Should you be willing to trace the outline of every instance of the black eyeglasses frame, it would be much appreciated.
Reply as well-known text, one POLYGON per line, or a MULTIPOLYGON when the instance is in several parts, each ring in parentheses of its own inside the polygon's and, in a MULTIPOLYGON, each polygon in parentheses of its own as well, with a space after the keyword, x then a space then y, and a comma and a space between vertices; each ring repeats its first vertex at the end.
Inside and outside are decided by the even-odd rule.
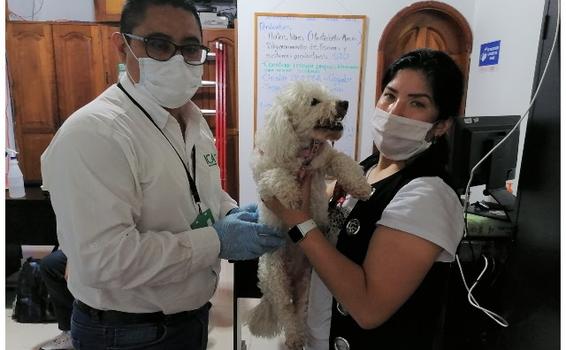
POLYGON ((147 55, 151 58, 160 61, 167 61, 173 57, 179 52, 180 52, 184 59, 185 63, 195 66, 202 65, 206 62, 206 58, 211 49, 201 44, 194 44, 178 45, 168 39, 155 37, 144 37, 137 35, 129 33, 121 33, 126 37, 136 40, 144 42, 144 47, 147 55), (172 53, 170 57, 166 59, 162 59, 154 57, 149 53, 147 43, 151 40, 159 40, 167 42, 172 45, 176 49, 172 53), (195 61, 187 61, 184 57, 183 53, 183 49, 189 47, 202 49, 201 55, 201 59, 199 62, 195 61))

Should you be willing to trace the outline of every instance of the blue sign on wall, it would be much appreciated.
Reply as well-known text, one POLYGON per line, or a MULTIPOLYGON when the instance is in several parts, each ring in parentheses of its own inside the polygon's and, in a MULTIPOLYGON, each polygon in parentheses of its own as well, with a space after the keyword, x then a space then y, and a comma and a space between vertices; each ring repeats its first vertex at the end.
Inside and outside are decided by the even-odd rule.
POLYGON ((486 66, 497 65, 499 60, 500 46, 501 41, 499 40, 482 44, 480 48, 479 66, 486 66))

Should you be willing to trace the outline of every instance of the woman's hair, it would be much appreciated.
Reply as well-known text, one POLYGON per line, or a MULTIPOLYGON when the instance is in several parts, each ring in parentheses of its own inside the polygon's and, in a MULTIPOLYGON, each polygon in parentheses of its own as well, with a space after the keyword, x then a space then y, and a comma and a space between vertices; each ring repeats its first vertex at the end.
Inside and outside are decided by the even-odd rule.
POLYGON ((388 67, 384 74, 382 81, 382 87, 385 87, 390 81, 394 79, 398 71, 404 69, 410 69, 422 72, 425 76, 428 83, 432 91, 434 102, 439 111, 438 120, 444 120, 458 115, 459 110, 463 95, 463 79, 462 72, 453 60, 445 52, 429 49, 418 49, 405 54, 398 59, 388 67))
MULTIPOLYGON (((437 120, 444 120, 456 117, 459 112, 460 106, 463 96, 463 76, 461 71, 454 61, 445 52, 428 49, 418 49, 403 55, 388 67, 382 79, 382 86, 385 87, 396 75, 399 70, 408 69, 419 71, 423 73, 432 91, 433 102, 438 109, 439 113, 437 120)), ((417 161, 425 166, 432 166, 436 164, 446 171, 446 167, 450 152, 450 148, 446 137, 442 137, 435 140, 428 150, 422 154, 410 160, 407 164, 417 161)), ((451 186, 451 181, 445 172, 440 176, 451 186)))
POLYGON ((192 1, 186 0, 127 0, 124 5, 121 16, 120 25, 120 29, 121 33, 131 33, 145 18, 147 7, 151 5, 156 6, 162 6, 167 5, 183 9, 193 14, 198 23, 199 29, 202 35, 202 27, 198 13, 196 8, 192 1))

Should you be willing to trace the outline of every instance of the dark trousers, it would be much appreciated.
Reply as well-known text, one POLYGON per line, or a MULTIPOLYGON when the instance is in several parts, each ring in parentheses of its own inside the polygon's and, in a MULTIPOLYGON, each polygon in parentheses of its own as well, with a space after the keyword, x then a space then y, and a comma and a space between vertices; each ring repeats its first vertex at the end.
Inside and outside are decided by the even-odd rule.
POLYGON ((56 319, 60 330, 68 332, 71 328, 71 317, 74 298, 67 288, 67 283, 65 279, 65 270, 67 262, 67 257, 61 250, 57 250, 40 260, 40 266, 41 276, 46 286, 53 304, 56 319))
POLYGON ((153 350, 206 350, 208 339, 208 331, 209 311, 212 304, 208 303, 196 310, 171 315, 141 314, 136 314, 113 311, 104 311, 93 309, 79 301, 75 301, 72 319, 72 328, 71 333, 74 348, 78 350, 132 350, 136 349, 153 350))

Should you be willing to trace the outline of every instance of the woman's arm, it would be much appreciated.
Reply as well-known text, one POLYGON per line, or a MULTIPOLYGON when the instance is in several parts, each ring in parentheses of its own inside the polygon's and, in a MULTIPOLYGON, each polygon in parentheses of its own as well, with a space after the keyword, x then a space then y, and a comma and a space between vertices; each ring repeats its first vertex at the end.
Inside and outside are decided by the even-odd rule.
MULTIPOLYGON (((367 255, 362 266, 356 264, 336 250, 324 237, 318 228, 311 230, 299 244, 322 280, 336 298, 362 328, 369 329, 379 326, 395 313, 398 308, 407 300, 418 287, 442 250, 439 246, 424 239, 402 231, 383 226, 378 226, 370 242, 367 255)), ((304 203, 302 211, 285 208, 277 199, 266 201, 266 205, 290 227, 309 219, 307 194, 310 193, 310 186, 304 185, 304 203)))

